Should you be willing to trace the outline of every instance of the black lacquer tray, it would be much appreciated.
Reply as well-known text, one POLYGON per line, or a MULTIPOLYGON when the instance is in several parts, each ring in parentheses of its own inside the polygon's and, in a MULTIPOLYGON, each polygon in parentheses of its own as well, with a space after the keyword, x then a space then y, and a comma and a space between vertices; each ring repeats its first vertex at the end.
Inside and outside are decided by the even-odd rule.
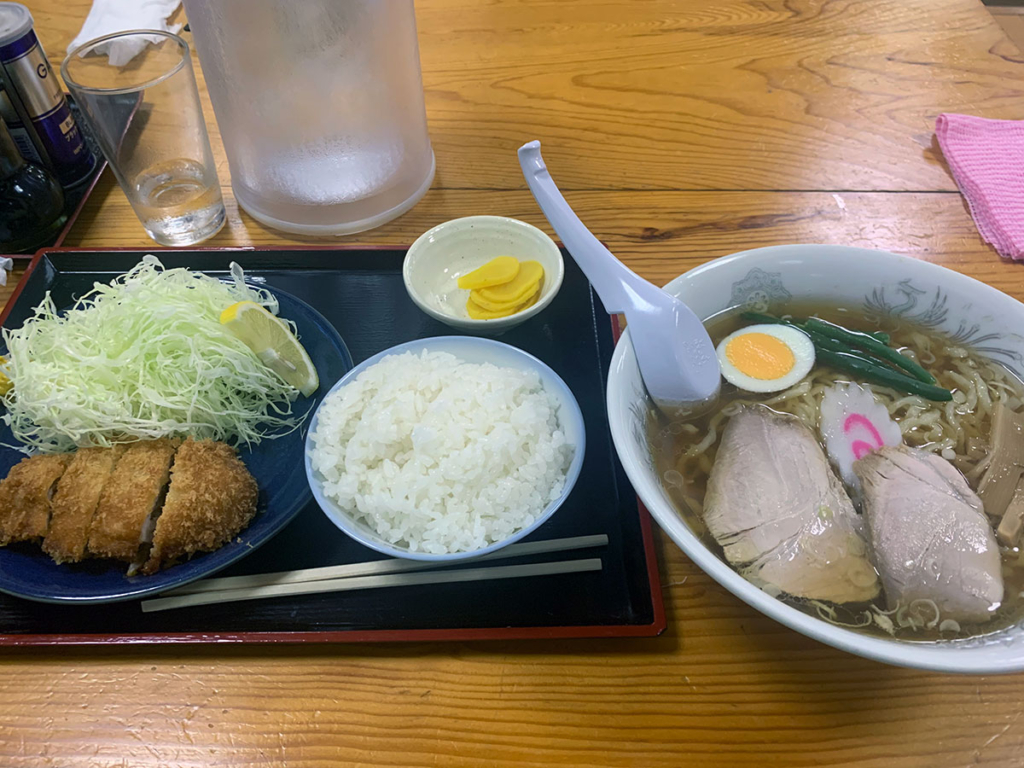
MULTIPOLYGON (((604 404, 605 379, 615 340, 612 324, 578 267, 567 255, 564 284, 551 306, 499 338, 544 360, 565 380, 581 406, 587 429, 586 457, 580 479, 566 504, 528 540, 607 534, 609 545, 572 555, 602 558, 601 571, 492 581, 424 585, 236 602, 143 614, 138 602, 79 607, 36 603, 0 594, 0 645, 150 642, 338 642, 555 637, 655 636, 665 629, 665 620, 649 521, 614 453, 604 404)), ((166 267, 185 266, 215 274, 226 274, 230 262, 239 261, 248 276, 300 297, 322 313, 341 332, 356 363, 399 342, 456 332, 419 311, 405 292, 401 271, 405 248, 356 248, 155 250, 166 267)), ((106 282, 127 270, 149 251, 54 249, 37 253, 0 319, 6 327, 18 327, 49 290, 58 306, 65 306, 97 281, 106 282)), ((311 501, 293 522, 262 548, 218 575, 237 575, 369 561, 382 557, 341 534, 311 501)), ((549 555, 523 559, 517 562, 560 559, 549 555)))

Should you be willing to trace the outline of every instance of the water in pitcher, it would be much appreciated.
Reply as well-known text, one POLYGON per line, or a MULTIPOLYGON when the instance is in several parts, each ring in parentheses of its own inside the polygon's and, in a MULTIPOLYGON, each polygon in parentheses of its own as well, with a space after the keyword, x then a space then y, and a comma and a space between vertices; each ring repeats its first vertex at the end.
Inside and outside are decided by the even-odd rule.
POLYGON ((413 0, 217 0, 183 0, 230 166, 232 187, 239 205, 260 222, 289 232, 321 236, 353 233, 378 226, 407 210, 427 191, 434 174, 434 158, 427 131, 413 0))
POLYGON ((201 163, 185 158, 176 158, 152 165, 136 175, 132 183, 135 209, 146 230, 154 240, 165 245, 187 245, 213 235, 222 227, 225 220, 225 211, 220 188, 215 174, 208 173, 201 163))

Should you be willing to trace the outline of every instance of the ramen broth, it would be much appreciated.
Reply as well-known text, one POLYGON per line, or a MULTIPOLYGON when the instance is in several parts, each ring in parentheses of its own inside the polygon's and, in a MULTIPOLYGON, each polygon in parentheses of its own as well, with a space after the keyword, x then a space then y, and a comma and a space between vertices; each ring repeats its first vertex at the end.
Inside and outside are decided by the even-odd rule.
MULTIPOLYGON (((1016 413, 1024 410, 1024 385, 1004 368, 947 337, 894 316, 868 317, 862 312, 813 303, 788 302, 768 310, 777 317, 818 317, 853 330, 889 333, 892 346, 916 360, 934 375, 939 385, 953 392, 953 402, 935 403, 861 380, 817 363, 805 379, 789 390, 761 395, 742 391, 723 381, 721 395, 713 410, 690 420, 666 423, 651 408, 647 421, 649 442, 661 482, 685 521, 704 544, 725 561, 722 551, 702 520, 704 494, 724 426, 741 404, 765 404, 773 410, 798 416, 820 440, 818 424, 820 402, 825 389, 839 382, 855 382, 870 389, 900 426, 905 444, 937 453, 953 463, 963 473, 974 490, 985 467, 994 408, 1000 400, 1016 413)), ((989 622, 940 631, 938 621, 930 627, 935 609, 915 605, 914 626, 900 626, 882 594, 872 603, 838 605, 783 595, 778 598, 803 611, 832 622, 884 636, 891 634, 905 640, 934 641, 990 634, 1024 619, 1024 547, 1000 547, 1005 588, 1003 601, 989 622), (885 617, 893 617, 889 628, 885 617)), ((704 323, 716 345, 729 334, 751 323, 742 319, 739 310, 727 310, 704 323)))

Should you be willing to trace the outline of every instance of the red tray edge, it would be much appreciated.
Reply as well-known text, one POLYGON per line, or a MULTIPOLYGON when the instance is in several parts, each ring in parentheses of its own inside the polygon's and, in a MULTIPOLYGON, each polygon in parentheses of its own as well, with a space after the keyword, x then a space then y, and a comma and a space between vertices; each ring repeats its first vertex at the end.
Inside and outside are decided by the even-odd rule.
MULTIPOLYGON (((643 545, 652 601, 653 622, 641 625, 596 625, 532 627, 392 630, 363 630, 320 632, 167 633, 153 633, 133 635, 76 634, 0 635, 0 647, 23 647, 65 645, 104 645, 237 643, 241 644, 399 642, 600 638, 656 637, 668 629, 650 515, 643 503, 637 498, 643 545)), ((409 246, 340 244, 336 246, 292 246, 208 247, 157 250, 222 251, 301 250, 407 250, 409 246)), ((5 322, 25 283, 45 255, 54 252, 90 252, 102 249, 49 247, 36 252, 0 316, 0 326, 5 322)), ((613 339, 617 344, 622 330, 618 315, 611 315, 613 339)), ((138 251, 147 249, 135 247, 116 247, 101 250, 112 251, 138 251)))
POLYGON ((78 635, 40 635, 0 636, 0 647, 29 647, 67 645, 93 646, 104 645, 205 644, 275 644, 393 642, 492 641, 505 640, 657 637, 667 628, 654 623, 647 625, 602 625, 555 627, 533 627, 395 630, 362 630, 319 632, 262 632, 205 634, 201 633, 176 633, 125 635, 84 634, 78 635))

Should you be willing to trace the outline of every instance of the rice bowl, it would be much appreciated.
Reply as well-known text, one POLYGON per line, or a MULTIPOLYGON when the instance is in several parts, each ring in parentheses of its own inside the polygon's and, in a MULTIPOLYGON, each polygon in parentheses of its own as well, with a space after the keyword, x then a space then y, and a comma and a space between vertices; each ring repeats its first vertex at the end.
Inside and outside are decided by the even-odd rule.
POLYGON ((335 386, 317 410, 307 440, 307 474, 318 501, 333 522, 362 543, 389 554, 418 559, 448 559, 480 554, 520 539, 547 519, 568 495, 582 465, 583 420, 567 386, 541 362, 510 346, 485 339, 444 337, 402 345, 366 361, 335 386))

